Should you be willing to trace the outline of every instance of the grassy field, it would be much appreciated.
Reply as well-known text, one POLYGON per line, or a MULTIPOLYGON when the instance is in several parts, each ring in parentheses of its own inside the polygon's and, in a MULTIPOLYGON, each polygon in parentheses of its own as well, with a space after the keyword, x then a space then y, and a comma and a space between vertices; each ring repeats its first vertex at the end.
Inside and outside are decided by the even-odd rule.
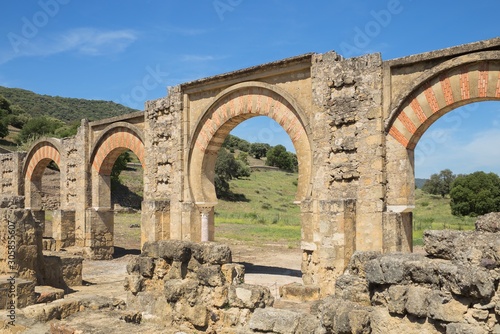
MULTIPOLYGON (((297 188, 297 174, 271 170, 271 171, 254 171, 249 178, 230 181, 231 190, 236 196, 237 200, 231 201, 220 199, 215 211, 215 240, 225 242, 238 242, 256 244, 262 244, 277 243, 286 245, 291 248, 299 247, 301 235, 300 227, 300 207, 293 203, 297 188)), ((413 217, 413 237, 414 245, 422 245, 422 239, 423 231, 431 229, 436 230, 446 229, 465 230, 473 230, 476 218, 470 217, 458 217, 451 215, 449 203, 450 199, 424 193, 419 189, 416 189, 416 206, 413 217)), ((129 225, 140 222, 140 213, 133 214, 116 214, 115 219, 115 228, 117 242, 130 236, 139 241, 140 235, 140 229, 130 229, 129 225)), ((136 171, 132 170, 125 171, 120 177, 126 182, 133 191, 141 192, 142 188, 136 173, 142 173, 141 169, 137 167, 136 171)))
POLYGON ((417 189, 415 194, 416 198, 415 208, 413 216, 413 239, 414 245, 422 245, 422 236, 424 230, 440 230, 444 229, 465 230, 473 230, 476 217, 459 217, 451 215, 450 202, 449 197, 442 198, 440 195, 432 195, 425 193, 420 189, 417 189))
POLYGON ((220 200, 215 210, 216 240, 234 240, 259 243, 268 243, 272 242, 285 243, 291 247, 298 246, 300 239, 300 207, 293 203, 297 189, 297 180, 298 174, 279 171, 254 171, 248 179, 231 180, 230 185, 232 193, 238 194, 238 201, 232 201, 220 200))

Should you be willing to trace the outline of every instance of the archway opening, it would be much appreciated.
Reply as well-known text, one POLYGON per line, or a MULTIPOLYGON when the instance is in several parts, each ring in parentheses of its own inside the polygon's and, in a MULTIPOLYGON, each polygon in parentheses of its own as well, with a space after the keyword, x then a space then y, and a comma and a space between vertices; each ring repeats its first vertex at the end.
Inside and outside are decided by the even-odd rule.
MULTIPOLYGON (((133 128, 126 124, 120 124, 104 131, 92 150, 91 161, 92 184, 91 189, 91 206, 87 211, 86 217, 87 230, 89 231, 86 243, 90 248, 92 259, 109 259, 131 253, 139 253, 135 246, 142 241, 144 232, 139 219, 132 218, 133 222, 128 224, 129 229, 136 229, 140 231, 141 238, 136 238, 135 242, 129 244, 132 248, 117 247, 115 253, 115 203, 117 208, 122 205, 112 201, 112 189, 115 188, 115 198, 122 198, 126 206, 133 204, 137 210, 142 199, 132 196, 129 187, 120 185, 120 175, 116 171, 123 171, 129 168, 136 169, 135 165, 127 165, 131 163, 143 165, 144 159, 144 146, 142 138, 137 129, 133 128)), ((143 179, 143 173, 139 172, 138 178, 143 179)), ((142 185, 137 186, 142 190, 142 185)), ((124 211, 131 210, 133 209, 124 209, 124 211)))
POLYGON ((141 247, 141 207, 143 196, 144 185, 143 180, 144 173, 142 165, 138 157, 132 151, 128 150, 119 156, 113 166, 111 180, 111 203, 114 214, 114 257, 117 257, 128 254, 139 254, 141 247))
POLYGON ((281 126, 269 117, 259 116, 242 122, 232 130, 220 149, 215 169, 216 176, 215 185, 218 190, 218 177, 224 177, 224 170, 229 167, 233 158, 237 166, 245 169, 241 176, 229 179, 227 191, 217 191, 218 203, 215 209, 215 240, 231 245, 233 252, 233 260, 246 264, 246 283, 265 285, 277 294, 278 286, 294 282, 301 282, 301 251, 300 247, 301 233, 300 207, 295 203, 298 180, 298 166, 294 148, 291 139, 281 126))
POLYGON ((43 237, 48 239, 53 237, 53 224, 54 212, 60 209, 60 168, 52 159, 45 168, 41 177, 41 187, 40 191, 41 205, 41 209, 44 213, 44 218, 43 237))
POLYGON ((498 175, 500 171, 500 151, 495 149, 495 145, 500 143, 500 103, 493 101, 484 101, 469 104, 459 107, 444 115, 434 122, 419 139, 414 151, 415 188, 415 208, 413 214, 413 241, 416 246, 422 245, 422 235, 424 230, 431 229, 444 229, 473 230, 476 217, 472 215, 462 215, 452 214, 450 191, 457 176, 462 175, 469 175, 476 172, 494 173, 498 175))

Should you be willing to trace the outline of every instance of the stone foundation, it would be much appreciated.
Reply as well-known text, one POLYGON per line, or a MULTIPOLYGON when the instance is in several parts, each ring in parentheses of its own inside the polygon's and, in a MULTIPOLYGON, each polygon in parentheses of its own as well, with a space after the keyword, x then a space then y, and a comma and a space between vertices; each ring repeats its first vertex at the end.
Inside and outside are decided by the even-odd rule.
POLYGON ((52 252, 44 252, 44 259, 46 267, 44 278, 44 284, 57 288, 63 289, 64 291, 68 292, 71 286, 82 286, 82 267, 83 257, 52 252))
POLYGON ((127 305, 132 310, 142 311, 144 318, 167 325, 188 325, 193 329, 211 333, 232 333, 246 324, 254 310, 272 305, 274 300, 268 288, 252 285, 244 284, 244 266, 231 263, 231 251, 228 246, 214 243, 195 244, 190 242, 174 241, 162 241, 153 243, 146 243, 141 256, 133 260, 127 267, 129 275, 125 281, 125 287, 128 292, 127 305))

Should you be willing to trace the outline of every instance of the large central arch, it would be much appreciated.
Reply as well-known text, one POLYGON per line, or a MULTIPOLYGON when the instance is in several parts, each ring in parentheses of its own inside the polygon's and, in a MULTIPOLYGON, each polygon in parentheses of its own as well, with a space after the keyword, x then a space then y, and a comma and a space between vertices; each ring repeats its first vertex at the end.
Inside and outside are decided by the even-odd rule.
POLYGON ((309 126, 304 113, 294 99, 287 93, 274 86, 259 82, 246 82, 229 87, 218 94, 213 103, 206 108, 198 120, 190 143, 189 170, 189 181, 191 193, 195 203, 202 205, 206 202, 213 206, 217 203, 214 184, 215 164, 218 152, 226 137, 232 129, 245 120, 257 116, 268 116, 280 124, 290 137, 297 153, 299 167, 298 188, 295 200, 299 202, 311 194, 311 175, 312 155, 309 126))

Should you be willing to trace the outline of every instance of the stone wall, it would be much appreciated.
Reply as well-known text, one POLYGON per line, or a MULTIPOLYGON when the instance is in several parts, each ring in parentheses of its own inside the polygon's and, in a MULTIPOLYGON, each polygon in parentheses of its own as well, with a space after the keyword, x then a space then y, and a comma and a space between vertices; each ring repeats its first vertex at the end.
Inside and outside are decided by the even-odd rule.
POLYGON ((356 252, 352 257, 344 274, 337 279, 334 295, 326 297, 313 305, 309 314, 271 308, 256 310, 242 333, 415 333, 500 333, 500 291, 498 287, 500 282, 500 214, 491 214, 480 218, 476 224, 477 231, 425 231, 424 238, 426 254, 365 252, 356 252))
POLYGON ((22 153, 14 152, 16 153, 0 154, 0 171, 1 179, 0 190, 3 196, 18 196, 23 194, 24 181, 22 176, 22 172, 23 160, 26 154, 22 153))
POLYGON ((274 300, 268 288, 259 286, 244 284, 244 266, 231 263, 231 251, 228 246, 215 243, 206 243, 198 244, 181 241, 161 241, 145 244, 141 256, 132 260, 127 267, 128 275, 125 281, 125 288, 128 292, 127 301, 128 309, 142 312, 143 318, 169 326, 186 325, 194 331, 201 331, 209 333, 233 333, 244 326, 255 309, 271 306, 274 300))

